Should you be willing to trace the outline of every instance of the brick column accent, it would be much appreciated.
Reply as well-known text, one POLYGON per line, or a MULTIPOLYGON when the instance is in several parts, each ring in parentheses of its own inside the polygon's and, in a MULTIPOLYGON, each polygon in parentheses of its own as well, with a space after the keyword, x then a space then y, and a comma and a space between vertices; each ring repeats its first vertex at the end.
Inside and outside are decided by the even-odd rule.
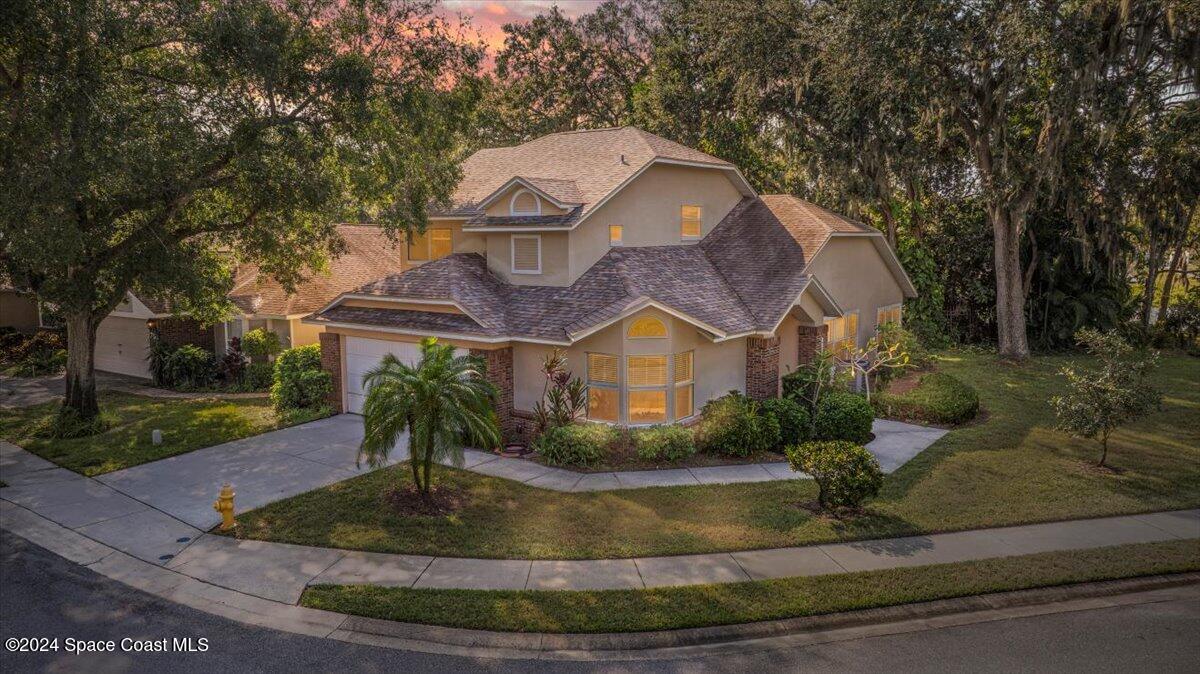
POLYGON ((514 413, 513 347, 509 346, 497 349, 470 349, 470 355, 484 358, 487 380, 495 386, 499 394, 496 406, 498 420, 504 441, 518 441, 518 421, 514 413))
POLYGON ((824 349, 827 331, 827 326, 823 325, 817 327, 800 325, 798 329, 798 363, 804 365, 812 362, 820 351, 824 349))
POLYGON ((746 344, 746 395, 753 399, 760 400, 777 397, 779 393, 780 341, 778 337, 748 337, 746 344))
POLYGON ((323 332, 318 334, 321 353, 321 369, 330 373, 333 385, 328 401, 335 413, 339 414, 344 412, 343 402, 344 384, 342 377, 341 358, 341 342, 339 333, 323 332))
POLYGON ((166 344, 176 348, 188 344, 194 345, 213 353, 215 347, 215 341, 214 326, 205 326, 195 319, 170 317, 169 318, 155 319, 155 325, 154 329, 161 340, 166 344))

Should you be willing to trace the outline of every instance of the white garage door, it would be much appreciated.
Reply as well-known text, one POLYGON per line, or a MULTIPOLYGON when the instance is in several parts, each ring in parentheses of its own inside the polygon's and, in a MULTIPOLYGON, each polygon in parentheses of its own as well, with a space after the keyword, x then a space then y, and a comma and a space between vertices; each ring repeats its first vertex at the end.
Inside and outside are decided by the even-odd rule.
POLYGON ((147 355, 149 332, 145 319, 113 317, 109 316, 103 320, 97 330, 95 354, 95 369, 105 371, 146 378, 150 377, 147 355))
MULTIPOLYGON (((361 413, 366 392, 362 381, 365 374, 376 367, 385 354, 390 353, 402 361, 411 364, 416 363, 420 357, 420 348, 419 344, 361 338, 349 336, 345 338, 347 411, 356 414, 361 413)), ((464 355, 465 349, 455 349, 455 355, 464 355)))

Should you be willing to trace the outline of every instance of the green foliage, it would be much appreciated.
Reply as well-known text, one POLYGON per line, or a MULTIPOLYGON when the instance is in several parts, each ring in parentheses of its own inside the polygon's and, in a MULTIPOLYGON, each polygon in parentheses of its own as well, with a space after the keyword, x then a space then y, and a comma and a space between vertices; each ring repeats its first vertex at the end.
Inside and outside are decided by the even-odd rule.
POLYGON ((302 409, 314 408, 324 403, 332 388, 332 380, 330 374, 321 370, 320 345, 313 344, 294 348, 283 351, 275 361, 273 381, 270 394, 272 402, 277 410, 302 409))
POLYGON ((241 340, 242 348, 250 358, 256 360, 269 359, 282 351, 281 341, 278 334, 262 327, 246 332, 241 340))
POLYGON ((1183 296, 1176 303, 1169 305, 1166 315, 1160 315, 1154 326, 1152 339, 1155 346, 1166 348, 1183 348, 1192 351, 1200 351, 1200 284, 1193 284, 1183 296))
POLYGON ((222 357, 219 364, 219 372, 226 385, 233 387, 239 387, 244 384, 243 380, 249 362, 245 353, 242 348, 242 340, 237 337, 232 337, 228 342, 226 353, 222 357))
POLYGON ((185 344, 171 352, 163 364, 163 385, 172 388, 186 388, 199 389, 210 385, 216 377, 216 365, 213 355, 205 349, 189 344, 185 344))
MULTIPOLYGON (((485 448, 493 448, 501 442, 493 405, 498 391, 485 379, 483 359, 472 356, 454 356, 454 347, 437 343, 437 338, 427 337, 421 341, 421 358, 414 366, 404 363, 391 354, 385 355, 380 364, 363 377, 367 393, 363 408, 364 436, 359 453, 374 467, 381 467, 402 435, 408 433, 409 462, 416 488, 428 496, 431 486, 431 474, 434 463, 448 458, 459 467, 463 461, 462 440, 466 438, 485 448)), ((284 360, 285 352, 277 363, 277 377, 284 360)))
POLYGON ((42 418, 27 431, 29 436, 44 439, 77 439, 103 433, 114 425, 115 419, 113 415, 104 414, 88 419, 82 418, 76 411, 69 408, 60 408, 57 414, 42 418))
POLYGON ((778 445, 781 433, 779 423, 773 415, 759 414, 759 404, 737 391, 732 391, 724 396, 708 401, 701 410, 701 419, 695 428, 696 444, 700 450, 735 457, 745 457, 761 451, 769 451, 778 445))
POLYGON ((963 424, 975 418, 979 410, 979 397, 974 388, 950 374, 932 372, 921 376, 916 388, 901 394, 880 393, 871 401, 881 416, 935 424, 963 424))
POLYGON ((1114 331, 1106 333, 1083 329, 1077 336, 1078 343, 1099 360, 1098 367, 1082 369, 1074 365, 1064 366, 1059 373, 1066 379, 1068 390, 1066 395, 1052 397, 1050 401, 1058 420, 1058 428, 1078 437, 1100 438, 1102 449, 1098 465, 1104 466, 1107 454, 1109 435, 1119 427, 1146 415, 1161 405, 1162 393, 1147 382, 1157 364, 1159 354, 1142 349, 1134 349, 1114 331))
POLYGON ((58 331, 40 331, 28 334, 13 331, 5 334, 0 342, 0 366, 0 370, 9 375, 27 377, 47 375, 61 372, 66 363, 67 355, 65 337, 58 331))
POLYGON ((544 383, 542 399, 536 402, 534 407, 535 433, 540 434, 553 427, 571 424, 582 415, 587 403, 587 388, 581 379, 572 377, 571 372, 566 369, 567 358, 562 351, 555 349, 544 357, 541 367, 544 383))
POLYGON ((252 362, 246 369, 242 384, 243 388, 249 391, 266 391, 271 388, 274 380, 274 364, 270 362, 252 362))
POLYGON ((813 430, 812 437, 817 440, 827 441, 842 440, 860 444, 869 441, 874 414, 871 406, 863 396, 844 391, 835 391, 821 397, 813 422, 813 430))
POLYGON ((837 366, 834 356, 828 351, 822 351, 809 363, 798 366, 796 370, 790 372, 782 378, 783 396, 800 404, 813 416, 822 397, 829 392, 846 390, 851 380, 851 371, 837 366))
POLYGON ((853 442, 837 440, 805 443, 801 445, 787 448, 785 452, 792 469, 812 476, 819 489, 818 501, 824 509, 857 508, 866 500, 878 494, 882 486, 883 476, 880 466, 874 456, 862 446, 853 442))
POLYGON ((697 452, 692 429, 677 425, 656 425, 634 429, 632 433, 632 440, 636 453, 641 459, 649 461, 676 461, 688 458, 697 452))
POLYGON ((780 441, 777 446, 786 446, 799 444, 807 440, 811 429, 811 418, 806 408, 793 400, 786 398, 772 398, 762 402, 760 406, 761 414, 773 417, 780 428, 780 441))
POLYGON ((606 424, 590 423, 574 423, 569 425, 552 427, 535 441, 534 448, 550 465, 572 465, 587 466, 603 461, 608 455, 610 449, 619 437, 617 429, 606 424))
POLYGON ((942 267, 937 257, 927 241, 906 236, 898 239, 897 254, 904 269, 917 291, 917 297, 905 299, 903 309, 904 326, 912 335, 914 344, 918 334, 921 341, 935 348, 945 348, 950 343, 945 306, 946 302, 942 267))
POLYGON ((148 338, 147 359, 152 381, 157 387, 169 388, 172 384, 167 362, 175 349, 159 337, 157 331, 151 330, 148 338))

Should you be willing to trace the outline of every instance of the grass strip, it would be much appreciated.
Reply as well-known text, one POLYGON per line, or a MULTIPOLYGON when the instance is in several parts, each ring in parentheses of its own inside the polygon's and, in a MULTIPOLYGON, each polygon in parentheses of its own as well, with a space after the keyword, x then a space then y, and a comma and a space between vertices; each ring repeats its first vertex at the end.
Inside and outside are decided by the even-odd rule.
POLYGON ((510 632, 585 633, 632 632, 712 626, 799 617, 1057 585, 1200 570, 1200 539, 1185 540, 1127 545, 888 570, 768 580, 730 584, 634 590, 576 591, 498 591, 418 589, 369 586, 321 585, 309 587, 300 599, 303 606, 362 616, 413 623, 510 632))

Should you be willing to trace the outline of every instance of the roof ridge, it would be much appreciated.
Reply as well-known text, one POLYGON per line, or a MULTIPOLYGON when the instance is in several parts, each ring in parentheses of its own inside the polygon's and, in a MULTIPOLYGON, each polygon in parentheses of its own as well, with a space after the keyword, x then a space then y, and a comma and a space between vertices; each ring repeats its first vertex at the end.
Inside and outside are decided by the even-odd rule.
MULTIPOLYGON (((757 322, 758 317, 751 307, 750 303, 746 300, 729 279, 716 260, 710 254, 707 246, 703 246, 703 240, 699 246, 702 254, 715 271, 721 282, 732 294, 746 312, 750 316, 757 322)), ((734 206, 709 233, 709 237, 727 221, 738 216, 752 204, 757 201, 761 201, 760 197, 744 197, 741 202, 734 206)))

